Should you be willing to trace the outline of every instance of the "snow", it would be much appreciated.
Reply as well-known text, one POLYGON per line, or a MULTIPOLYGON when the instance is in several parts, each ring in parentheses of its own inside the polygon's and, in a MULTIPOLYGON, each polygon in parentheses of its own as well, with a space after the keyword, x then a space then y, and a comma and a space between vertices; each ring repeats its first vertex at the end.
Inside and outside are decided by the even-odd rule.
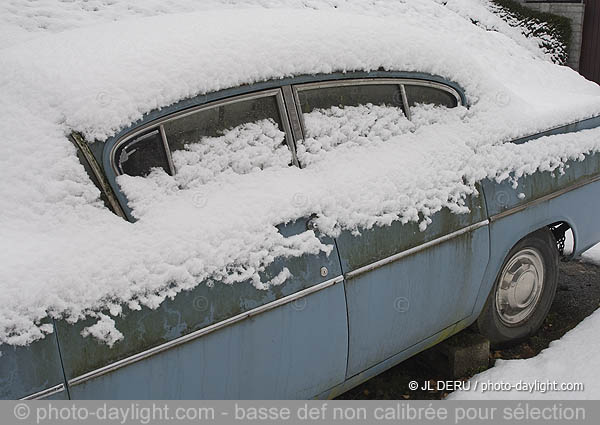
POLYGON ((529 359, 507 360, 497 360, 496 365, 492 368, 471 378, 468 391, 458 391, 449 395, 448 399, 456 400, 475 399, 485 400, 496 399, 547 399, 551 400, 584 399, 600 399, 600 383, 597 378, 600 374, 600 357, 597 352, 600 348, 600 338, 598 331, 600 324, 600 311, 596 311, 559 340, 551 342, 550 346, 535 357, 529 359), (583 383, 583 391, 517 391, 514 386, 510 391, 482 391, 485 384, 492 383, 515 386, 520 383, 535 384, 536 382, 545 384, 549 382, 555 382, 559 385, 583 383), (475 382, 479 383, 475 389, 475 382))
POLYGON ((600 244, 599 244, 582 254, 582 260, 588 262, 595 264, 599 266, 600 266, 600 244))
POLYGON ((301 165, 308 165, 315 161, 324 159, 325 153, 340 148, 350 149, 360 146, 366 146, 388 140, 395 136, 400 135, 415 127, 405 116, 401 107, 368 104, 358 106, 334 107, 326 109, 315 109, 309 113, 303 114, 306 131, 306 138, 298 144, 297 153, 301 165))
POLYGON ((122 306, 156 308, 164 300, 207 280, 213 284, 241 284, 248 280, 259 290, 283 284, 291 273, 285 271, 269 282, 261 282, 260 273, 276 258, 333 251, 310 230, 286 239, 275 226, 316 213, 319 230, 334 237, 341 228, 355 230, 395 222, 419 221, 424 230, 433 214, 445 206, 458 214, 466 211, 464 197, 475 192, 475 182, 487 177, 500 181, 543 170, 559 170, 567 160, 582 160, 587 153, 600 151, 600 129, 544 138, 516 146, 501 142, 600 113, 600 88, 569 69, 551 64, 537 46, 490 12, 487 3, 475 0, 390 2, 286 1, 234 2, 212 11, 217 2, 159 2, 155 1, 39 2, 36 9, 14 0, 1 5, 3 47, 0 56, 2 153, 0 157, 0 197, 8 207, 0 212, 3 258, 0 268, 0 343, 26 345, 52 331, 40 321, 47 316, 75 321, 91 316, 99 321, 83 333, 111 344, 122 337, 111 318, 121 313, 122 306), (65 135, 76 129, 98 144, 148 112, 187 97, 244 84, 302 74, 383 69, 437 73, 463 86, 472 106, 444 110, 422 105, 414 109, 410 123, 396 110, 371 106, 312 112, 307 119, 318 124, 303 148, 304 169, 286 166, 290 156, 280 143, 282 135, 269 121, 247 124, 179 151, 173 158, 181 172, 174 177, 155 169, 148 178, 121 176, 119 182, 138 221, 129 224, 106 210, 65 135), (338 131, 349 131, 350 140, 342 144, 338 131), (385 128, 372 119, 387 119, 385 128), (210 161, 202 154, 210 150, 210 161))
POLYGON ((292 155, 284 141, 284 134, 273 120, 266 119, 256 122, 243 124, 229 130, 219 137, 205 137, 198 140, 187 140, 185 149, 173 151, 173 161, 177 173, 174 179, 180 188, 192 188, 206 183, 219 174, 230 172, 240 174, 245 174, 262 170, 272 167, 286 168, 292 161, 292 155))

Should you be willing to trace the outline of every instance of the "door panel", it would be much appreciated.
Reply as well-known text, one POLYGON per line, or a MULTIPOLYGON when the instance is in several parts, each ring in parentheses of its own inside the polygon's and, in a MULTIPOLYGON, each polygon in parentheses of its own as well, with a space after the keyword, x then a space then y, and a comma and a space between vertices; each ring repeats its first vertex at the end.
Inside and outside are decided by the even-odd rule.
POLYGON ((420 252, 345 281, 349 320, 349 359, 347 378, 352 376, 400 352, 468 316, 471 312, 487 265, 489 236, 486 226, 420 252))
POLYGON ((448 210, 443 210, 432 216, 432 222, 424 232, 420 231, 417 223, 403 224, 396 222, 389 226, 362 231, 357 237, 349 232, 344 232, 336 240, 344 273, 349 273, 345 283, 349 318, 349 355, 348 378, 419 342, 468 316, 473 308, 489 258, 489 233, 486 225, 470 231, 468 227, 485 221, 486 213, 482 196, 467 198, 470 214, 454 214, 448 210), (378 268, 376 263, 412 249, 418 251, 378 268), (429 248, 419 251, 419 247, 427 243, 434 243, 429 248), (441 237, 443 242, 435 244, 441 237))
POLYGON ((347 324, 345 318, 344 288, 339 283, 293 303, 288 304, 232 326, 226 328, 103 376, 72 387, 71 392, 72 397, 81 399, 106 398, 124 399, 133 397, 143 399, 248 399, 309 398, 344 381, 347 350, 347 324))
MULTIPOLYGON (((291 397, 300 396, 308 391, 341 382, 347 354, 347 318, 343 287, 338 283, 335 289, 329 288, 305 298, 306 309, 300 308, 303 304, 299 301, 253 317, 142 361, 79 385, 73 386, 72 397, 99 398, 109 397, 140 398, 146 397, 175 398, 219 397, 224 398, 252 398, 257 390, 244 374, 261 377, 259 387, 267 391, 279 388, 291 397), (288 376, 285 382, 272 370, 277 364, 311 365, 310 386, 299 375, 288 376), (130 380, 130 374, 142 369, 151 374, 158 363, 166 368, 160 380, 162 388, 147 388, 149 378, 130 380), (297 353, 305 351, 308 346, 314 352, 305 360, 296 359, 297 353), (190 381, 189 377, 201 372, 205 375, 202 381, 190 381), (180 353, 173 363, 169 360, 165 364, 161 359, 172 359, 172 353, 180 353), (109 386, 116 382, 123 388, 109 391, 109 386), (331 346, 320 347, 326 334, 331 346), (227 387, 220 387, 223 376, 227 376, 227 387), (212 370, 220 370, 220 374, 212 375, 212 370), (235 365, 225 362, 228 357, 235 365), (275 313, 282 308, 286 313, 275 313), (85 390, 77 389, 84 384, 85 390), (311 375, 313 369, 319 372, 311 375)), ((202 282, 193 290, 180 293, 174 299, 163 302, 157 310, 143 308, 138 311, 125 310, 121 317, 115 318, 116 326, 126 336, 111 348, 89 337, 83 338, 80 331, 94 322, 90 320, 72 325, 59 321, 58 332, 67 376, 69 380, 188 334, 334 278, 342 274, 335 249, 332 254, 306 255, 302 257, 276 260, 263 275, 263 281, 272 279, 286 266, 293 276, 279 286, 273 286, 268 290, 258 290, 249 282, 231 285, 216 282, 211 288, 202 282), (327 267, 327 276, 321 275, 321 267, 327 267)), ((306 231, 306 218, 278 227, 285 237, 306 231)), ((333 244, 333 239, 322 237, 323 242, 333 244)))
MULTIPOLYGON (((26 397, 64 383, 62 368, 55 334, 51 334, 27 346, 20 347, 16 346, 0 345, 0 399, 17 399, 26 397)), ((63 390, 59 396, 65 396, 67 392, 63 390)))

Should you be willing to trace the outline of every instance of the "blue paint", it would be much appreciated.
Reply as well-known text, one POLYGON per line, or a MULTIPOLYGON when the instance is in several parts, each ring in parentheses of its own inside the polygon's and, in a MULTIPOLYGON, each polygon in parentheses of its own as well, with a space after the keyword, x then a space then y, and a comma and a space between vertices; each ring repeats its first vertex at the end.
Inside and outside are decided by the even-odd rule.
POLYGON ((210 334, 137 363, 70 388, 73 399, 285 399, 309 398, 343 382, 345 373, 347 349, 347 326, 343 287, 341 283, 307 296, 304 301, 289 304, 210 334))
POLYGON ((375 270, 345 282, 349 320, 350 348, 347 379, 398 353, 403 351, 468 316, 472 311, 488 260, 489 235, 486 226, 474 231, 375 270))
MULTIPOLYGON (((80 331, 94 323, 94 319, 83 320, 73 325, 63 321, 57 322, 58 334, 65 366, 67 379, 71 379, 93 370, 213 324, 323 282, 341 274, 338 255, 321 253, 317 255, 306 255, 296 258, 278 258, 263 275, 263 281, 267 281, 277 275, 284 267, 288 268, 292 275, 283 285, 272 287, 268 290, 256 290, 249 281, 231 285, 218 282, 211 286, 206 282, 201 282, 192 290, 179 293, 174 299, 167 299, 155 310, 145 307, 140 310, 132 311, 125 308, 123 314, 115 318, 116 326, 124 335, 124 339, 116 343, 112 348, 89 337, 83 338, 80 331), (322 266, 328 268, 328 275, 324 277, 319 273, 322 266)), ((306 218, 279 227, 280 233, 287 237, 306 231, 306 218)), ((330 238, 321 236, 322 243, 333 245, 334 241, 330 238)), ((345 319, 345 307, 343 313, 345 319)))
POLYGON ((1 355, 0 360, 0 399, 16 399, 25 397, 63 383, 64 379, 55 335, 50 335, 27 346, 11 346, 4 344, 0 346, 1 355))

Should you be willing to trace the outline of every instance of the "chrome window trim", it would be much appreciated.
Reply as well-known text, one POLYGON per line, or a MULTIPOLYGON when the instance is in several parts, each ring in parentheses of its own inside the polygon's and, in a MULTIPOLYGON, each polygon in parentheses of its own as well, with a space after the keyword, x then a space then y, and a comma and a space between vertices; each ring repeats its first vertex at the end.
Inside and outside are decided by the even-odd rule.
POLYGON ((253 317, 294 301, 332 286, 343 281, 343 276, 341 275, 336 277, 263 305, 190 333, 152 348, 146 350, 118 361, 89 372, 71 379, 68 382, 69 387, 74 386, 124 367, 183 344, 242 321, 253 317))
POLYGON ((125 219, 127 218, 115 194, 102 169, 91 151, 84 138, 81 134, 75 132, 71 133, 71 138, 74 142, 78 150, 81 152, 88 164, 100 186, 101 190, 105 195, 110 206, 118 216, 125 219))
POLYGON ((64 391, 66 386, 62 383, 46 389, 27 396, 20 399, 21 400, 37 400, 45 398, 64 391))
MULTIPOLYGON (((132 139, 150 129, 155 127, 159 130, 166 123, 195 113, 200 111, 248 100, 257 99, 265 97, 275 97, 278 107, 281 120, 284 128, 282 129, 285 133, 288 146, 293 146, 291 130, 289 125, 289 121, 285 109, 281 109, 285 104, 283 98, 281 88, 275 88, 246 94, 234 96, 227 98, 189 108, 150 122, 140 127, 133 132, 122 136, 112 147, 110 153, 110 164, 113 171, 117 177, 123 174, 119 171, 115 161, 115 155, 118 148, 132 139)), ((163 145, 168 146, 168 141, 165 136, 163 141, 163 145)), ((296 161, 295 150, 293 148, 292 153, 293 160, 296 161)), ((166 155, 169 158, 171 154, 166 155)))
POLYGON ((452 95, 456 100, 457 106, 463 104, 462 99, 457 90, 445 84, 427 80, 404 78, 363 78, 339 80, 331 80, 291 85, 301 125, 303 138, 306 133, 306 129, 298 93, 302 91, 322 88, 351 86, 362 85, 372 85, 376 84, 381 85, 398 85, 400 89, 404 108, 407 119, 411 120, 408 104, 408 100, 406 96, 405 85, 417 85, 435 88, 446 92, 452 95))
POLYGON ((286 85, 281 87, 284 100, 293 138, 295 166, 300 167, 296 152, 296 141, 303 139, 303 131, 299 113, 297 108, 297 104, 294 96, 294 92, 291 85, 286 85))
POLYGON ((405 114, 408 120, 410 121, 412 120, 411 113, 410 109, 406 92, 405 85, 401 83, 400 87, 403 105, 404 106, 405 114))
POLYGON ((164 128, 164 124, 161 124, 159 128, 160 133, 163 145, 167 158, 167 160, 170 172, 171 175, 175 175, 175 169, 174 164, 172 159, 172 155, 168 142, 164 128))
POLYGON ((455 238, 476 230, 489 224, 489 220, 487 219, 445 235, 441 237, 406 250, 374 262, 362 267, 356 269, 344 274, 344 279, 349 280, 355 278, 365 273, 387 265, 402 259, 441 244, 455 238))

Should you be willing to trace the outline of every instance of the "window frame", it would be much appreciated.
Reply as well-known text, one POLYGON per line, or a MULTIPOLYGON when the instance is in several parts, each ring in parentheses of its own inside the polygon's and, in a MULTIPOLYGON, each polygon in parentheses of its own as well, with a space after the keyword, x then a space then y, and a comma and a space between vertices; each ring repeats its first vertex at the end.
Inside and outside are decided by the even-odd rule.
POLYGON ((154 129, 158 131, 161 137, 167 158, 169 173, 173 176, 176 172, 172 158, 172 154, 164 128, 164 124, 199 112, 227 105, 250 100, 268 97, 274 97, 277 103, 277 107, 280 115, 280 119, 283 127, 281 130, 285 133, 286 143, 291 153, 293 165, 298 166, 296 154, 295 142, 293 138, 289 119, 286 109, 283 94, 281 88, 275 88, 246 94, 234 96, 182 110, 153 121, 120 138, 111 148, 109 156, 110 158, 110 165, 116 177, 125 174, 119 170, 118 159, 116 156, 118 149, 129 143, 135 143, 135 139, 146 132, 152 132, 154 129))
POLYGON ((324 88, 366 85, 395 85, 399 86, 402 98, 403 107, 408 120, 411 120, 409 102, 406 93, 405 86, 410 85, 425 86, 441 90, 452 95, 456 100, 458 106, 463 104, 462 98, 457 90, 445 84, 427 80, 404 78, 358 78, 356 79, 331 80, 292 85, 292 90, 296 110, 299 117, 302 139, 305 137, 306 131, 303 114, 299 97, 299 92, 324 88))

